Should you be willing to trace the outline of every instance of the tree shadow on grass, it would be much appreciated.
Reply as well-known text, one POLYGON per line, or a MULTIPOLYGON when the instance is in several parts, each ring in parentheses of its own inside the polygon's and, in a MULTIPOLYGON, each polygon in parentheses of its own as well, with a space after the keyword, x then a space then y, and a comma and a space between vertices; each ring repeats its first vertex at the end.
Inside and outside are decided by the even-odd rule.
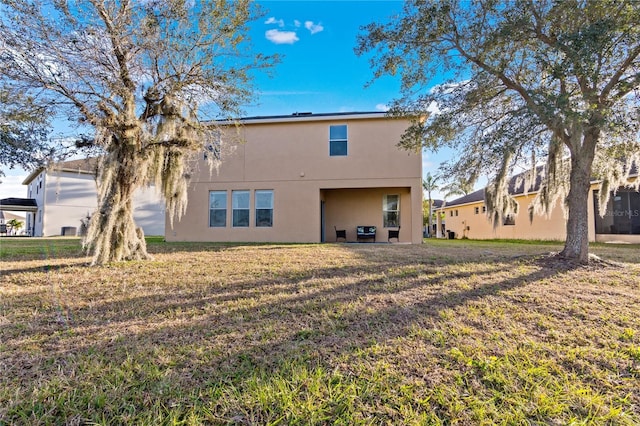
MULTIPOLYGON (((245 278, 229 284, 209 281, 209 277, 196 278, 191 291, 188 286, 137 296, 107 297, 75 306, 53 306, 38 313, 38 350, 31 354, 23 348, 32 330, 4 331, 4 355, 0 361, 9 377, 31 372, 21 383, 26 390, 55 379, 81 358, 97 364, 104 375, 89 372, 88 377, 75 378, 79 371, 72 370, 70 387, 86 388, 85 379, 94 384, 94 390, 108 385, 103 382, 133 361, 142 365, 151 365, 162 372, 156 378, 142 375, 126 386, 168 386, 185 395, 206 394, 206 388, 230 384, 239 389, 258 371, 274 375, 291 362, 322 367, 331 372, 343 358, 378 344, 406 337, 416 325, 426 327, 440 319, 443 313, 475 302, 502 295, 530 284, 545 281, 570 271, 570 265, 548 265, 530 257, 506 259, 500 254, 495 262, 475 263, 464 258, 456 263, 452 257, 427 259, 424 253, 406 250, 402 256, 378 250, 354 248, 361 263, 334 268, 318 267, 300 271, 279 271, 267 276, 245 278)), ((167 406, 172 403, 159 393, 151 396, 167 406)), ((60 269, 61 276, 69 271, 60 269)))

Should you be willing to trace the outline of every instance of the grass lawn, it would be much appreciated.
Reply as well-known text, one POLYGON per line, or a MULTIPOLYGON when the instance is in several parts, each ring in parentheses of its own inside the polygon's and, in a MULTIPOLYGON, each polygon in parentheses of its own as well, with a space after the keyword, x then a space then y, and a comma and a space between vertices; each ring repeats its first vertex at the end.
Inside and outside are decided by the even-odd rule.
POLYGON ((553 424, 640 425, 640 246, 595 245, 591 251, 609 262, 569 269, 545 256, 562 248, 559 244, 430 240, 421 246, 362 244, 288 245, 178 244, 150 238, 149 249, 156 259, 90 268, 77 239, 0 239, 0 424, 356 424, 553 424))

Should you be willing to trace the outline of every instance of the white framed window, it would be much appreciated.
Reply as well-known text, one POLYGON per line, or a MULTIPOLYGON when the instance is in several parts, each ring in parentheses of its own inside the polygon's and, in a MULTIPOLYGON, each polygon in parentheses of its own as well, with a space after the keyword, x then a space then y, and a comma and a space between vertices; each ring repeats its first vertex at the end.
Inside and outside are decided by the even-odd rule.
POLYGON ((348 136, 347 125, 331 125, 329 129, 329 152, 330 156, 347 156, 348 152, 348 136))
POLYGON ((400 213, 399 215, 400 207, 400 195, 383 195, 383 227, 396 227, 400 226, 400 213))
POLYGON ((247 190, 243 190, 239 191, 232 191, 232 227, 249 227, 250 205, 250 192, 247 190))
POLYGON ((209 227, 227 227, 227 191, 210 191, 209 210, 209 227))
POLYGON ((255 227, 273 227, 274 194, 272 190, 255 190, 255 227))

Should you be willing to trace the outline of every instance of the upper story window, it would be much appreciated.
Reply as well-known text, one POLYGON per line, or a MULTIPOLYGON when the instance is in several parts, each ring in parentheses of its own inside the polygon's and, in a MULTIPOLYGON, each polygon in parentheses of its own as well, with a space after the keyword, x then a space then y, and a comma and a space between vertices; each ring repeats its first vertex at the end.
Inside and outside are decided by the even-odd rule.
POLYGON ((399 195, 385 195, 383 198, 383 227, 395 227, 400 226, 399 203, 399 195))
POLYGON ((348 150, 347 125, 331 125, 329 131, 329 150, 330 156, 347 156, 348 150))
POLYGON ((205 145, 204 160, 208 160, 210 158, 217 161, 221 161, 221 136, 220 132, 215 132, 211 141, 205 145))
POLYGON ((273 190, 255 190, 255 215, 256 227, 273 227, 273 190))
POLYGON ((250 191, 232 191, 232 227, 249 227, 250 199, 250 191))
POLYGON ((210 211, 210 220, 209 227, 226 227, 227 209, 227 191, 210 191, 210 201, 209 205, 210 211))

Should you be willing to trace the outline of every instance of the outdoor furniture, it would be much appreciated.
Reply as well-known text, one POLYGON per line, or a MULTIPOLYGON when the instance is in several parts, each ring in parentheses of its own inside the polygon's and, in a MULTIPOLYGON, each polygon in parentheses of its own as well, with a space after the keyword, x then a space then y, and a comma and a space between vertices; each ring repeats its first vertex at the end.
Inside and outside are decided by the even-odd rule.
POLYGON ((400 227, 399 225, 397 230, 388 229, 388 242, 390 242, 390 239, 395 238, 399 243, 399 237, 400 227))
POLYGON ((336 243, 341 237, 346 243, 346 230, 338 230, 336 226, 334 226, 334 227, 336 234, 336 243))
POLYGON ((374 226, 357 226, 356 231, 357 229, 357 239, 358 243, 361 239, 373 239, 373 242, 375 242, 376 236, 376 227, 374 226))

